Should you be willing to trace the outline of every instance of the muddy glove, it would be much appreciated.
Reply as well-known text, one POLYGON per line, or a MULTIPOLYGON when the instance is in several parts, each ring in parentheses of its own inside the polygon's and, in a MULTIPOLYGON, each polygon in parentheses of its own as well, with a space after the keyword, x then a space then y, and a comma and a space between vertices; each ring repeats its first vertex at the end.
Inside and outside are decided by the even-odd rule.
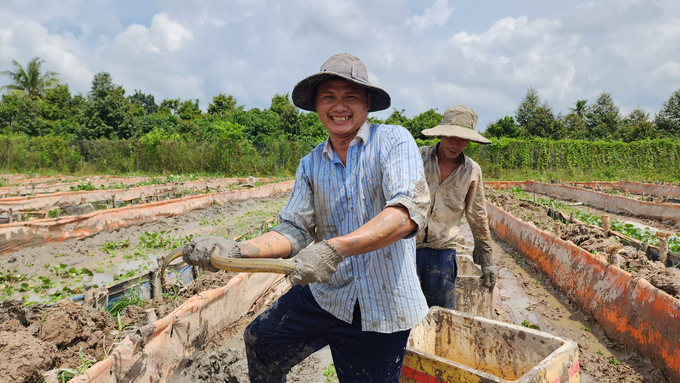
POLYGON ((185 245, 182 252, 184 261, 191 265, 199 267, 212 272, 216 272, 220 270, 210 263, 210 257, 215 247, 219 247, 221 256, 231 258, 242 258, 240 249, 235 241, 216 236, 204 236, 192 240, 189 244, 185 245))
POLYGON ((337 265, 344 259, 342 257, 331 244, 324 240, 300 251, 294 258, 295 267, 290 277, 290 279, 293 285, 306 285, 313 282, 328 282, 337 269, 337 265))
POLYGON ((483 279, 483 284, 482 282, 483 287, 488 288, 492 293, 497 280, 497 274, 495 266, 491 265, 489 266, 482 266, 482 274, 481 279, 483 279))

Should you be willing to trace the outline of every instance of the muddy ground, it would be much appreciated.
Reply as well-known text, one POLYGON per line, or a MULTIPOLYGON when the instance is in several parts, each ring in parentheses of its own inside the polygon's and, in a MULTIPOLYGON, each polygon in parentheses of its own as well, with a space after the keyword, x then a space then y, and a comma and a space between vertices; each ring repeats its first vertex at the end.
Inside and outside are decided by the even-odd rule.
MULTIPOLYGON (((157 256, 165 256, 169 250, 163 247, 149 248, 140 244, 140 236, 147 232, 169 231, 165 238, 185 238, 189 236, 217 235, 231 237, 247 232, 275 214, 287 203, 290 194, 282 194, 270 198, 244 201, 191 212, 183 216, 164 218, 139 226, 123 228, 115 232, 98 234, 92 237, 18 251, 1 264, 7 271, 51 278, 56 286, 40 294, 22 292, 4 300, 0 306, 0 366, 0 376, 10 377, 12 382, 36 382, 47 370, 66 369, 59 373, 72 375, 81 372, 110 353, 115 342, 119 342, 130 332, 156 318, 162 318, 196 293, 225 285, 234 274, 225 272, 203 274, 196 282, 184 287, 178 286, 158 300, 144 303, 144 307, 128 306, 121 314, 120 321, 105 311, 83 308, 67 299, 48 305, 41 303, 26 305, 29 300, 50 300, 49 292, 67 287, 74 291, 85 283, 95 280, 102 285, 111 284, 114 276, 127 270, 135 271, 142 270, 138 265, 155 266, 157 256), (86 267, 94 269, 101 263, 112 265, 93 275, 55 275, 50 268, 32 266, 43 262, 50 264, 65 264, 79 268, 86 267), (128 242, 127 246, 107 251, 102 244, 128 242), (142 255, 133 258, 141 249, 142 255)), ((38 283, 27 277, 24 283, 38 283)))
POLYGON ((225 236, 231 238, 247 232, 278 213, 286 203, 289 197, 287 193, 263 199, 251 200, 225 205, 217 205, 176 217, 160 217, 155 221, 110 232, 103 232, 81 240, 73 240, 18 250, 0 260, 0 275, 20 275, 10 285, 12 291, 8 293, 6 285, 0 284, 0 299, 23 299, 28 302, 47 302, 83 293, 84 284, 93 283, 100 287, 111 285, 116 281, 128 278, 141 273, 157 265, 157 257, 164 256, 173 248, 188 242, 191 238, 206 235, 225 236))
POLYGON ((494 319, 525 326, 536 326, 541 330, 568 339, 576 341, 579 347, 580 380, 585 383, 595 382, 610 383, 660 383, 669 382, 660 370, 654 367, 649 359, 624 350, 622 346, 614 343, 608 339, 599 325, 573 305, 553 287, 550 281, 537 272, 527 259, 494 236, 493 250, 499 278, 494 298, 494 319))
MULTIPOLYGON (((224 285, 234 275, 226 272, 203 274, 197 282, 165 296, 163 300, 145 303, 143 307, 130 306, 122 312, 120 321, 101 311, 80 308, 67 301, 48 307, 41 304, 24 306, 21 301, 6 300, 0 309, 0 360, 9 362, 0 364, 0 376, 12 377, 12 381, 36 382, 42 372, 60 367, 81 371, 111 352, 113 344, 149 321, 151 315, 161 318, 197 292, 224 285)), ((583 314, 551 286, 550 282, 535 271, 526 258, 507 247, 496 238, 493 245, 499 279, 494 299, 494 314, 496 319, 520 325, 535 326, 546 332, 576 341, 580 347, 581 382, 668 382, 649 360, 627 352, 607 339, 601 328, 590 318, 583 314)), ((133 254, 139 247, 139 236, 146 231, 174 230, 175 225, 182 235, 201 235, 212 234, 234 236, 248 227, 247 222, 258 222, 270 217, 284 205, 289 196, 281 196, 263 201, 249 201, 229 206, 217 206, 180 217, 165 219, 142 227, 121 229, 116 233, 104 233, 84 240, 50 246, 19 252, 15 261, 22 264, 32 257, 54 258, 56 254, 68 253, 69 261, 78 266, 93 259, 86 254, 93 248, 100 251, 98 259, 112 255, 99 248, 102 244, 129 239, 129 247, 115 249, 116 261, 125 262, 124 254, 133 254)), ((173 381, 247 382, 247 370, 242 335, 245 325, 287 289, 281 284, 256 304, 244 318, 215 337, 173 381)), ((305 383, 336 381, 324 375, 332 361, 327 349, 313 355, 291 372, 288 381, 305 383)), ((527 209, 525 219, 552 227, 552 221, 546 216, 529 214, 527 209)), ((156 249, 149 252, 148 262, 168 250, 156 249)), ((463 225, 463 237, 471 239, 468 226, 463 225)), ((71 278, 65 283, 74 283, 71 278)))
POLYGON ((502 207, 524 221, 533 223, 537 228, 553 232, 561 238, 572 242, 589 252, 602 257, 609 262, 613 261, 609 255, 612 245, 618 245, 620 249, 616 251, 620 268, 634 275, 646 279, 654 286, 664 291, 670 295, 680 299, 680 268, 668 268, 660 262, 650 260, 644 253, 630 246, 622 246, 616 237, 605 237, 603 230, 586 225, 576 223, 565 225, 552 219, 546 210, 516 198, 508 192, 492 191, 486 198, 502 207))

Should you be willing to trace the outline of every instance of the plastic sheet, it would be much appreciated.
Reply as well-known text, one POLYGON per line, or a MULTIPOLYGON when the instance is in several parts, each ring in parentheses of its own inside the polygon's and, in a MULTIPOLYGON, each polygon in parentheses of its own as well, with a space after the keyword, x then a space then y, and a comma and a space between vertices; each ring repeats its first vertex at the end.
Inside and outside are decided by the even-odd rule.
POLYGON ((672 203, 660 203, 641 201, 629 197, 608 194, 572 186, 557 184, 550 184, 533 181, 503 181, 499 182, 486 182, 485 185, 495 189, 506 189, 515 187, 519 187, 527 191, 539 193, 566 200, 578 201, 596 208, 615 213, 622 213, 664 221, 672 221, 677 224, 680 223, 680 204, 672 203))
POLYGON ((491 229, 505 242, 527 256, 571 301, 596 320, 602 327, 610 339, 622 343, 648 357, 667 374, 671 381, 680 381, 680 338, 677 333, 680 328, 680 301, 653 286, 644 279, 634 278, 627 272, 609 264, 602 258, 589 253, 572 243, 553 236, 550 232, 539 230, 532 224, 524 222, 497 206, 487 203, 487 210, 491 229))
POLYGON ((255 301, 261 297, 267 290, 284 277, 276 274, 256 273, 258 274, 240 274, 235 277, 224 287, 203 292, 194 296, 168 315, 152 324, 141 327, 134 336, 125 338, 120 346, 115 349, 109 357, 97 363, 82 374, 69 381, 75 383, 164 382, 181 368, 181 363, 191 356, 195 351, 201 349, 210 339, 245 315, 255 301))
POLYGON ((193 210, 205 208, 214 204, 222 204, 254 198, 261 198, 292 190, 294 181, 287 181, 245 190, 237 190, 218 193, 203 194, 175 199, 113 209, 96 211, 82 216, 70 216, 53 219, 41 219, 0 225, 0 254, 6 255, 19 248, 42 245, 50 242, 91 236, 102 231, 110 231, 120 228, 156 220, 160 217, 180 215, 193 210))
MULTIPOLYGON (((198 180, 181 183, 173 183, 143 186, 124 189, 58 192, 49 194, 40 194, 28 197, 10 197, 0 199, 0 212, 6 212, 10 209, 16 212, 29 209, 38 210, 51 209, 57 207, 83 204, 101 201, 109 201, 115 196, 115 201, 129 201, 143 197, 162 195, 187 190, 195 191, 208 190, 217 190, 222 188, 246 183, 248 179, 238 178, 226 178, 210 180, 198 180)), ((269 181, 269 179, 256 179, 260 181, 269 181)))

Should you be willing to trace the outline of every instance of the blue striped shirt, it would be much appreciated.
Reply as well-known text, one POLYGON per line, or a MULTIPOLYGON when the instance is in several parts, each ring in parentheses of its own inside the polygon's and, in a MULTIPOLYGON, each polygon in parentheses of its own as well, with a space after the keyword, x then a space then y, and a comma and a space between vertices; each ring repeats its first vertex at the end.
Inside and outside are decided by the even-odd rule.
MULTIPOLYGON (((293 256, 313 241, 319 241, 349 234, 362 226, 389 206, 404 206, 420 231, 424 227, 429 201, 429 191, 424 177, 422 161, 416 143, 408 131, 401 126, 383 125, 364 123, 348 149, 345 167, 327 140, 301 160, 296 175, 293 193, 287 205, 279 214, 280 223, 274 230, 287 237, 291 244, 293 256)), ((378 250, 346 258, 340 264, 328 283, 314 283, 309 286, 319 306, 346 323, 352 323, 354 305, 357 300, 362 311, 362 330, 389 333, 410 329, 424 318, 428 310, 416 272, 414 232, 393 244, 378 250)))

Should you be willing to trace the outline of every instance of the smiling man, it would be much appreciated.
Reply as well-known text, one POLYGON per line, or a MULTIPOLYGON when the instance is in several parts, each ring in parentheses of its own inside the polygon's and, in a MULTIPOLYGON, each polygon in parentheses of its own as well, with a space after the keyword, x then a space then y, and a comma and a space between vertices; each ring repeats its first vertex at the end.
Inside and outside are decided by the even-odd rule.
POLYGON ((447 108, 439 125, 421 132, 426 136, 442 137, 440 142, 433 146, 425 146, 420 148, 430 195, 431 203, 425 229, 417 233, 417 266, 421 284, 429 306, 439 306, 456 310, 456 279, 457 275, 456 248, 460 224, 464 213, 473 234, 474 240, 473 261, 482 267, 483 286, 493 291, 497 277, 494 265, 486 210, 481 167, 463 153, 470 141, 489 145, 488 140, 475 131, 478 115, 469 107, 460 105, 447 108))
POLYGON ((415 233, 423 227, 429 204, 429 195, 417 146, 411 135, 403 127, 367 123, 368 113, 390 107, 390 97, 385 91, 370 84, 364 63, 350 54, 337 54, 325 62, 319 72, 299 82, 292 92, 293 103, 301 109, 317 112, 330 137, 300 161, 291 198, 279 215, 280 224, 270 232, 251 240, 238 243, 215 237, 198 238, 184 248, 184 260, 212 271, 216 270, 210 263, 210 254, 215 245, 231 257, 284 257, 295 254, 295 268, 291 276, 292 288, 250 324, 244 334, 251 382, 283 382, 289 370, 317 350, 329 345, 340 382, 398 382, 410 329, 425 317, 428 307, 417 278, 415 258, 415 233))

